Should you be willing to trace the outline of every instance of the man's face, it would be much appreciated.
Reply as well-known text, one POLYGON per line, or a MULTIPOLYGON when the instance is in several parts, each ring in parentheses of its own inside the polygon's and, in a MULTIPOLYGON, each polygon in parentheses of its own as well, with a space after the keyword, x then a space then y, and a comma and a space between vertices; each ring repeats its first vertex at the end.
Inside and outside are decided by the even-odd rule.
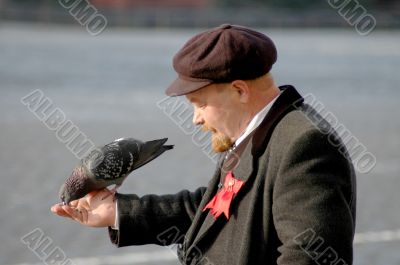
POLYGON ((213 84, 186 95, 187 99, 191 102, 194 108, 193 123, 196 125, 203 125, 203 130, 212 132, 212 146, 215 152, 223 152, 229 149, 232 145, 238 132, 240 122, 240 105, 238 101, 238 97, 233 89, 230 88, 229 84, 213 84))

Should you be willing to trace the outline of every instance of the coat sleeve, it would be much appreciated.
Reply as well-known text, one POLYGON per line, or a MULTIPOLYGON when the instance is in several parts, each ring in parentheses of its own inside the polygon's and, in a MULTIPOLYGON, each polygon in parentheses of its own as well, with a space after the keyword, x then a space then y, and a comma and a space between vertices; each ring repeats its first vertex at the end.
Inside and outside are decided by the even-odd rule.
POLYGON ((283 151, 273 191, 273 220, 277 235, 282 244, 278 249, 281 254, 276 263, 282 265, 335 264, 352 264, 353 242, 355 223, 355 177, 352 165, 343 145, 336 136, 324 134, 315 128, 306 131, 296 138, 291 140, 287 146, 281 147, 283 151))
POLYGON ((148 195, 141 197, 134 195, 117 194, 119 230, 109 229, 110 240, 119 247, 131 245, 156 244, 161 245, 167 245, 175 243, 181 243, 184 235, 188 229, 200 204, 202 197, 206 189, 204 186, 192 192, 184 190, 174 195, 148 195))

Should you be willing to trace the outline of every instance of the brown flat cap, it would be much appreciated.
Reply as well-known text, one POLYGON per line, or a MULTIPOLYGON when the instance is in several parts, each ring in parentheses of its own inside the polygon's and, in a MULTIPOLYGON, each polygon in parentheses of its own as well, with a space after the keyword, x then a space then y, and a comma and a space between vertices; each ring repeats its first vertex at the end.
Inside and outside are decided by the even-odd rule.
POLYGON ((212 83, 222 83, 231 82, 235 80, 249 80, 257 78, 269 72, 277 58, 277 53, 275 45, 270 38, 261 33, 242 26, 225 24, 216 28, 200 33, 189 40, 178 52, 174 57, 173 62, 173 66, 179 77, 167 88, 166 93, 169 96, 178 96, 190 93, 206 86, 212 83))

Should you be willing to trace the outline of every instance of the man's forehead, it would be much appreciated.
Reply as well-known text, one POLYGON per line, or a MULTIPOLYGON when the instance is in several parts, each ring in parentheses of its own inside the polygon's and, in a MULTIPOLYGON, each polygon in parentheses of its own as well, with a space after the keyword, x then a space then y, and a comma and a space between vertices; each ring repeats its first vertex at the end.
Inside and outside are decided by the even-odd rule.
POLYGON ((217 97, 218 91, 221 91, 220 85, 221 86, 225 84, 216 84, 214 83, 195 91, 185 95, 188 100, 193 103, 208 101, 217 97))
POLYGON ((204 100, 205 95, 207 92, 207 87, 203 88, 202 88, 196 91, 192 92, 188 94, 186 94, 186 98, 191 102, 195 103, 204 100))

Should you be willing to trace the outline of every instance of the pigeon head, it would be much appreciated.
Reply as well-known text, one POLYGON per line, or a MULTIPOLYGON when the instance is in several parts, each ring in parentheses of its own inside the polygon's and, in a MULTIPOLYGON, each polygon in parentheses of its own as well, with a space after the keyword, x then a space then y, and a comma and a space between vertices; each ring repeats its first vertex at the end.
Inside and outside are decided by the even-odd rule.
POLYGON ((90 185, 91 181, 88 181, 88 178, 83 167, 78 167, 74 169, 71 175, 61 187, 59 192, 59 196, 61 200, 64 205, 68 205, 71 201, 79 199, 85 196, 91 189, 90 185))
POLYGON ((71 197, 69 191, 68 192, 66 184, 63 184, 61 187, 60 191, 59 192, 59 197, 61 200, 63 205, 69 205, 70 200, 71 202, 71 197))

